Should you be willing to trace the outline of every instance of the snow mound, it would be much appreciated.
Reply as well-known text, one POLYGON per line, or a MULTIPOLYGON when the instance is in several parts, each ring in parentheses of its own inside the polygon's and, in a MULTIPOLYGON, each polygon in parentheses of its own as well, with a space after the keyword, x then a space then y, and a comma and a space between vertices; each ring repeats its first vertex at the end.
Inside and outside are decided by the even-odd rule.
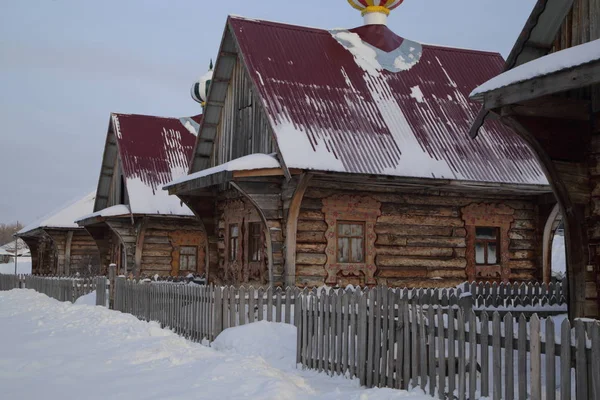
POLYGON ((96 290, 85 295, 80 297, 75 301, 75 305, 82 305, 95 306, 96 304, 96 290))
POLYGON ((227 329, 220 334, 211 345, 215 350, 225 352, 233 352, 244 355, 261 357, 272 365, 282 368, 293 368, 296 364, 296 350, 297 330, 293 325, 263 321, 227 329))

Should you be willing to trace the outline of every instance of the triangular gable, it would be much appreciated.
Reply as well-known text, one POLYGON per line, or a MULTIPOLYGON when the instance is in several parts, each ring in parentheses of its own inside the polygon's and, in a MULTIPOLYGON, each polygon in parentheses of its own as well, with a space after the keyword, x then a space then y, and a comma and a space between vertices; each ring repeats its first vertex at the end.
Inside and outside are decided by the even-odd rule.
MULTIPOLYGON (((223 39, 193 160, 191 172, 208 168, 222 108, 230 78, 238 56, 251 79, 274 133, 284 166, 290 168, 337 172, 514 184, 547 184, 544 174, 526 144, 513 132, 498 123, 490 123, 481 139, 473 142, 466 135, 479 107, 468 100, 468 94, 475 87, 501 70, 504 61, 498 54, 425 45, 419 62, 396 73, 378 69, 362 58, 374 48, 363 43, 351 52, 336 40, 335 33, 323 30, 234 17, 230 17, 223 39), (287 47, 281 43, 295 43, 287 47)), ((355 30, 344 32, 345 37, 362 42, 356 31, 365 36, 368 32, 355 30)))
POLYGON ((121 114, 112 114, 107 135, 94 212, 123 203, 129 206, 132 214, 149 215, 171 215, 192 216, 192 212, 175 197, 162 190, 163 185, 187 173, 190 159, 201 117, 181 118, 169 118, 139 115, 121 114), (118 192, 125 189, 123 196, 118 192), (121 187, 121 175, 123 183, 121 187))

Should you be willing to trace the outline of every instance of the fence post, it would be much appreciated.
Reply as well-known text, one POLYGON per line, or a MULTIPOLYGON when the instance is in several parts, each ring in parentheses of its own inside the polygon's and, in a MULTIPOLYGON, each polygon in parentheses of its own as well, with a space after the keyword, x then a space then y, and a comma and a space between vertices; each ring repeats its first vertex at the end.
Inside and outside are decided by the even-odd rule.
POLYGON ((116 264, 112 263, 109 266, 109 309, 114 309, 115 291, 115 286, 116 268, 116 264))

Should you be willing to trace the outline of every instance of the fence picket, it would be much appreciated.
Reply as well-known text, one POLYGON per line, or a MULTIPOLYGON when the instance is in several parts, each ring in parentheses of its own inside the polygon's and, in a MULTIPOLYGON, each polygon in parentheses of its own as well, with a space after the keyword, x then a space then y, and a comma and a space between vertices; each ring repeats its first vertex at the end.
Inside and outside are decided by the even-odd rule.
POLYGON ((368 347, 367 326, 368 322, 367 317, 367 303, 369 295, 369 289, 366 289, 361 295, 359 299, 358 310, 358 318, 357 359, 358 363, 357 363, 359 379, 362 386, 367 386, 366 373, 367 351, 368 347))
POLYGON ((576 378, 576 399, 579 400, 589 399, 588 394, 588 384, 586 351, 586 336, 584 322, 580 319, 576 320, 574 326, 575 330, 576 358, 576 366, 575 370, 576 378))
POLYGON ((492 319, 492 335, 493 349, 492 353, 493 357, 492 363, 493 367, 493 400, 500 400, 502 395, 502 373, 501 350, 501 326, 499 312, 494 312, 492 319))
POLYGON ((555 327, 554 322, 550 317, 545 320, 546 339, 545 342, 545 352, 546 378, 545 387, 546 389, 545 400, 555 400, 556 396, 556 380, 555 357, 555 327))
POLYGON ((323 343, 323 369, 329 373, 331 364, 330 357, 331 353, 330 338, 332 337, 331 332, 330 318, 331 314, 331 306, 330 301, 331 297, 326 295, 326 290, 322 288, 321 293, 321 302, 323 303, 324 315, 324 321, 323 330, 324 334, 323 343))
POLYGON ((571 328, 569 320, 565 319, 561 325, 561 345, 560 364, 561 376, 560 387, 561 399, 571 399, 571 328))
MULTIPOLYGON (((395 300, 398 296, 396 291, 390 289, 387 293, 388 297, 388 311, 387 315, 388 321, 388 342, 387 349, 388 347, 387 380, 387 387, 394 388, 394 367, 395 365, 394 360, 399 357, 397 353, 400 351, 401 342, 396 334, 396 330, 399 324, 400 318, 399 307, 398 309, 398 313, 396 313, 396 305, 400 305, 395 300), (398 315, 398 319, 396 319, 396 315, 398 315)), ((396 373, 397 374, 401 373, 399 369, 396 373)))
POLYGON ((380 359, 381 361, 379 375, 379 387, 386 385, 387 379, 387 360, 388 356, 387 352, 388 348, 388 334, 389 314, 388 291, 387 287, 381 287, 381 301, 382 299, 381 308, 381 337, 380 341, 381 345, 381 355, 380 359))
POLYGON ((436 352, 435 330, 435 322, 433 305, 431 303, 428 308, 428 323, 427 327, 428 331, 428 362, 427 366, 428 370, 428 374, 429 392, 430 396, 434 396, 436 387, 436 372, 435 363, 436 357, 435 350, 436 352))
POLYGON ((519 377, 518 384, 518 396, 519 400, 527 400, 527 358, 526 349, 527 331, 526 322, 524 314, 520 314, 518 322, 518 373, 519 377))
POLYGON ((591 378, 592 388, 592 399, 600 399, 600 379, 597 378, 600 377, 600 324, 597 320, 591 327, 591 343, 592 347, 591 362, 591 376, 596 378, 591 378))
POLYGON ((541 348, 540 325, 540 321, 536 313, 530 320, 530 348, 531 370, 531 400, 541 400, 541 348))
POLYGON ((514 400, 514 352, 513 345, 514 331, 513 316, 509 311, 504 317, 505 357, 505 400, 514 400))
POLYGON ((453 396, 453 394, 456 388, 456 359, 455 355, 456 347, 455 339, 456 323, 454 313, 455 312, 453 307, 450 307, 448 311, 448 393, 453 396))
POLYGON ((458 400, 465 400, 466 396, 466 362, 465 345, 466 341, 465 334, 465 330, 464 313, 462 309, 459 309, 457 313, 458 337, 458 352, 457 356, 458 360, 458 400))

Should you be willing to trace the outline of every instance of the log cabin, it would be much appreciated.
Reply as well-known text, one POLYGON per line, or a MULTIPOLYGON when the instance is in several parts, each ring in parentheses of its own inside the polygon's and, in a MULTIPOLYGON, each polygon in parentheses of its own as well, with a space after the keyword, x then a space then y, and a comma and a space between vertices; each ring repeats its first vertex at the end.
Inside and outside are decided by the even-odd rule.
POLYGON ((467 98, 472 89, 501 71, 504 61, 500 54, 422 44, 398 36, 385 25, 390 9, 364 7, 365 25, 352 29, 325 30, 232 16, 228 18, 204 108, 204 116, 191 162, 190 174, 164 186, 192 209, 206 231, 210 282, 233 284, 265 283, 305 286, 361 284, 418 287, 447 287, 468 280, 531 281, 543 279, 543 242, 551 239, 544 233, 556 204, 542 170, 526 143, 502 123, 490 121, 478 141, 469 140, 468 131, 479 107, 467 98))
POLYGON ((113 113, 110 118, 98 185, 92 212, 76 221, 94 238, 100 253, 100 262, 104 272, 111 263, 117 264, 119 273, 135 276, 177 276, 191 273, 201 275, 205 273, 205 235, 190 209, 175 197, 170 197, 162 189, 162 185, 187 173, 201 116, 186 118, 167 118, 151 116, 119 114, 113 113))
POLYGON ((78 273, 85 276, 95 275, 99 273, 99 253, 95 241, 86 231, 73 221, 92 212, 96 192, 93 192, 39 219, 20 230, 16 235, 24 241, 30 249, 32 260, 32 274, 37 275, 44 274, 59 275, 70 275, 78 273))
POLYGON ((569 317, 600 317, 600 210, 599 206, 600 192, 600 0, 538 0, 504 67, 505 72, 472 91, 471 98, 482 103, 483 107, 471 130, 471 136, 479 138, 492 117, 511 128, 530 145, 546 174, 563 213, 567 254, 567 274, 569 285, 569 317))

